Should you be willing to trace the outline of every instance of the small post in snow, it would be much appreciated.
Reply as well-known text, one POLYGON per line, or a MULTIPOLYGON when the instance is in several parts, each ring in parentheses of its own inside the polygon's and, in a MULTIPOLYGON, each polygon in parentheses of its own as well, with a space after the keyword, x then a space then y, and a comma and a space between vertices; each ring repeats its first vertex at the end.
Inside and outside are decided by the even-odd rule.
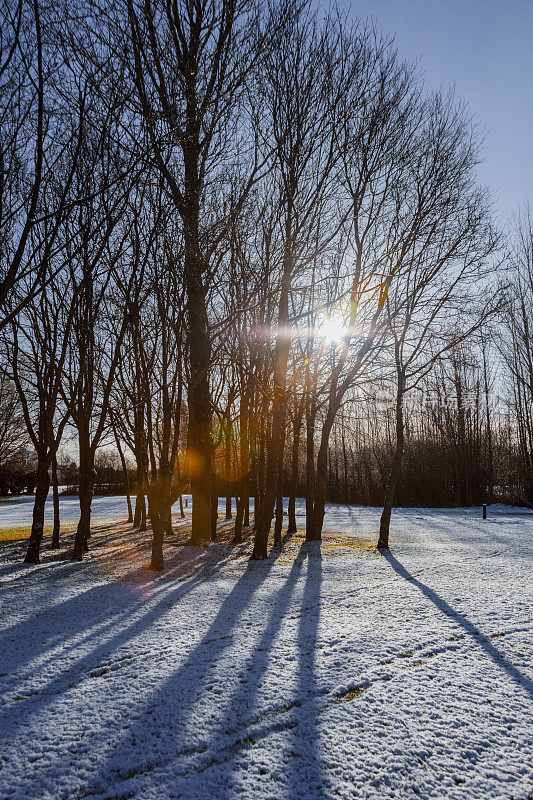
POLYGON ((482 514, 483 520, 486 520, 487 516, 487 507, 486 503, 483 503, 482 508, 482 514))

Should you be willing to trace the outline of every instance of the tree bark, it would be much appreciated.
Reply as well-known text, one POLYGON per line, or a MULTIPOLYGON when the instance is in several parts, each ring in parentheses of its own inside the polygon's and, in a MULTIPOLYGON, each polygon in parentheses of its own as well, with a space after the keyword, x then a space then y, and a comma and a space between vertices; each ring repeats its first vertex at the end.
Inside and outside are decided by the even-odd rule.
POLYGON ((283 469, 285 442, 285 437, 286 429, 284 424, 282 432, 280 444, 280 453, 278 461, 277 470, 276 499, 275 515, 274 538, 274 546, 280 546, 282 538, 283 512, 283 469))
POLYGON ((293 533, 297 531, 295 508, 296 495, 298 483, 299 451, 300 440, 302 421, 302 409, 300 407, 295 410, 295 415, 293 429, 292 456, 291 473, 291 478, 289 491, 288 512, 288 524, 287 533, 293 533))
POLYGON ((278 463, 278 469, 276 495, 275 517, 274 536, 274 546, 280 546, 282 539, 283 511, 283 460, 281 456, 278 463))
POLYGON ((312 512, 312 523, 311 530, 306 535, 307 541, 321 541, 322 537, 323 520, 325 513, 325 504, 327 496, 327 456, 328 452, 329 438, 337 409, 330 409, 324 423, 321 434, 321 439, 316 464, 316 472, 314 480, 314 502, 312 512))
POLYGON ((164 528, 159 506, 159 500, 157 496, 157 489, 155 486, 148 489, 148 503, 151 525, 153 534, 152 539, 152 544, 151 559, 149 569, 161 572, 164 568, 163 546, 164 528))
POLYGON ((45 504, 49 489, 50 481, 47 464, 41 462, 38 466, 36 491, 33 512, 32 527, 25 559, 25 563, 31 563, 35 564, 40 563, 40 547, 43 539, 44 521, 45 504))
POLYGON ((315 405, 308 390, 306 395, 306 499, 306 541, 312 541, 314 537, 314 531, 313 527, 314 519, 314 502, 315 480, 314 451, 314 435, 316 415, 315 405))
POLYGON ((252 560, 259 560, 266 559, 267 553, 268 541, 278 487, 278 471, 282 452, 283 432, 286 415, 286 386, 287 366, 290 349, 290 344, 283 329, 287 318, 289 285, 291 270, 286 265, 278 322, 279 330, 276 347, 276 361, 274 374, 272 423, 270 439, 268 443, 265 486, 265 491, 259 515, 259 520, 256 509, 256 532, 253 551, 251 556, 252 560))
POLYGON ((90 533, 91 509, 94 484, 94 458, 93 453, 88 443, 88 428, 84 425, 78 425, 79 434, 80 460, 79 488, 80 517, 76 532, 72 559, 81 561, 83 557, 83 552, 87 550, 90 533))
POLYGON ((243 502, 244 506, 244 521, 243 523, 246 528, 250 526, 250 475, 248 474, 245 480, 245 486, 243 502))
POLYGON ((52 537, 52 541, 51 548, 55 549, 59 548, 60 520, 59 492, 58 487, 57 464, 57 458, 55 453, 51 463, 52 471, 53 504, 54 515, 52 537))
POLYGON ((139 527, 139 531, 146 531, 147 527, 146 502, 143 488, 138 486, 136 495, 135 512, 133 523, 134 527, 139 527))
POLYGON ((210 541, 216 541, 217 537, 218 504, 218 489, 216 479, 213 475, 211 483, 211 491, 210 514, 210 541))
POLYGON ((404 448, 404 429, 403 406, 403 397, 404 393, 403 386, 404 376, 400 373, 398 377, 398 381, 396 401, 396 437, 395 450, 391 469, 386 486, 384 498, 384 506, 380 522, 380 528, 379 539, 377 545, 377 549, 388 549, 389 545, 389 540, 390 522, 395 493, 401 470, 404 448))
POLYGON ((239 482, 239 486, 236 505, 236 510, 234 530, 233 543, 238 544, 242 542, 242 533, 244 516, 245 492, 245 482, 246 478, 244 475, 239 482))

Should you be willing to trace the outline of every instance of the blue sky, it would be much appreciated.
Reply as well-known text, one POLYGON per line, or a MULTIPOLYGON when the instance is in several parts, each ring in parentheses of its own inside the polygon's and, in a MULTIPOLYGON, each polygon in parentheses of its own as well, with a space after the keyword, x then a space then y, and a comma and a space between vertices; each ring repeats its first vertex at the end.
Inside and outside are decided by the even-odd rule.
POLYGON ((495 211, 502 222, 528 200, 533 201, 533 0, 352 0, 339 0, 339 4, 354 16, 373 18, 385 33, 395 35, 400 56, 409 59, 420 58, 420 66, 428 86, 432 88, 455 86, 458 94, 466 102, 485 130, 484 163, 479 166, 480 180, 494 189, 495 211))

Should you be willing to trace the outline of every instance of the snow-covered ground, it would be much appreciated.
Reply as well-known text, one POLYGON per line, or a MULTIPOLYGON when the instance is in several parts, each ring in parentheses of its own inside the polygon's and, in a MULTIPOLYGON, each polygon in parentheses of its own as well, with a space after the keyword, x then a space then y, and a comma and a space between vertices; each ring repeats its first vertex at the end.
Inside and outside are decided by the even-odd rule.
MULTIPOLYGON (((15 526, 31 525, 34 500, 34 495, 21 495, 14 497, 0 498, 0 530, 15 526)), ((92 519, 98 521, 109 519, 120 519, 127 518, 127 505, 126 496, 97 496, 93 498, 91 511, 92 519)), ((60 496, 60 515, 62 522, 73 522, 79 520, 79 500, 77 496, 60 496)), ((45 523, 53 523, 53 504, 51 492, 49 493, 45 507, 45 523)), ((179 501, 173 506, 173 511, 177 513, 179 509, 179 501)), ((183 498, 188 500, 190 505, 190 495, 184 495, 183 498)))
POLYGON ((104 524, 94 535, 91 553, 81 565, 45 550, 41 566, 22 565, 20 543, 0 544, 1 617, 0 648, 0 798, 61 800, 80 798, 254 800, 345 798, 453 798, 525 800, 533 790, 533 652, 531 610, 533 516, 525 510, 489 507, 489 519, 483 523, 480 510, 395 510, 391 552, 380 556, 372 547, 378 526, 379 510, 329 506, 323 543, 306 544, 300 535, 291 538, 265 562, 249 563, 250 542, 234 547, 225 541, 206 548, 179 548, 171 542, 166 545, 167 571, 158 577, 143 569, 150 551, 123 523, 117 536, 104 524))

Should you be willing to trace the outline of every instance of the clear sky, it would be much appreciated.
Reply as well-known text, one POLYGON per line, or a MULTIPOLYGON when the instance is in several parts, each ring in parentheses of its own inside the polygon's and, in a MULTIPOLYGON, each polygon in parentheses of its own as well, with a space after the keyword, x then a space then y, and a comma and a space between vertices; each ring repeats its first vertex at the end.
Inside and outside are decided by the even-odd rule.
POLYGON ((339 0, 339 4, 354 16, 373 18, 386 34, 395 34, 400 56, 409 59, 420 58, 420 67, 427 85, 432 88, 454 85, 458 95, 466 102, 485 130, 485 161, 479 168, 480 180, 494 189, 495 208, 501 222, 529 199, 533 204, 533 0, 351 0, 339 0))

